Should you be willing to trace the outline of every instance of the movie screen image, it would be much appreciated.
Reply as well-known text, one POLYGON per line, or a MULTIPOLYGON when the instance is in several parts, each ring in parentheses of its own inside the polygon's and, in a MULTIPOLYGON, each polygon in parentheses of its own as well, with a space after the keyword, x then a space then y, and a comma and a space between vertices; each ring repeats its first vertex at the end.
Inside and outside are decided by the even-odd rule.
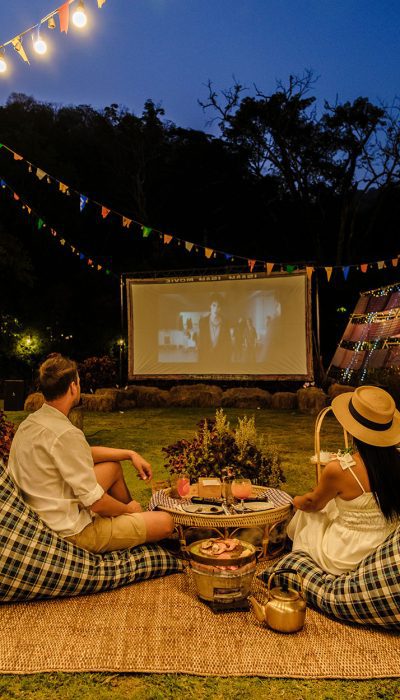
POLYGON ((303 275, 248 278, 244 276, 205 278, 184 278, 184 281, 127 279, 127 288, 129 327, 129 376, 146 375, 236 375, 307 376, 309 367, 307 344, 307 278, 303 275))

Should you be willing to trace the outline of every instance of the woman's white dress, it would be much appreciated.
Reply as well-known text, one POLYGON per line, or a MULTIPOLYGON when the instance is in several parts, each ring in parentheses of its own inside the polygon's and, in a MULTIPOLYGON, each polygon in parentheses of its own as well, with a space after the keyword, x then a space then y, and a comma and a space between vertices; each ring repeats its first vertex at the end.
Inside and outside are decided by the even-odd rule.
POLYGON ((397 524, 387 523, 371 492, 366 492, 351 468, 348 458, 344 462, 338 457, 343 469, 349 469, 363 490, 361 495, 351 500, 345 500, 339 497, 332 499, 321 511, 309 512, 298 510, 288 526, 287 531, 288 536, 293 540, 293 551, 301 550, 308 553, 317 564, 327 572, 339 575, 355 569, 359 562, 378 547, 395 528, 397 524))

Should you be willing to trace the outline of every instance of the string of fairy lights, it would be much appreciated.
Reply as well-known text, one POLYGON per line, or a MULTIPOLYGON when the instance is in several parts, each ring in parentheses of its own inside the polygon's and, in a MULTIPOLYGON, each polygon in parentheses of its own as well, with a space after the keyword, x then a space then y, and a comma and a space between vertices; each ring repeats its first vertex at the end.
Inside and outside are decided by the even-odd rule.
MULTIPOLYGON (((6 74, 8 70, 8 64, 6 56, 6 51, 10 48, 16 52, 25 63, 30 64, 29 56, 30 52, 28 46, 29 36, 31 36, 33 50, 37 56, 42 57, 46 55, 48 51, 48 41, 46 41, 46 29, 52 31, 56 29, 58 20, 60 32, 67 34, 70 24, 70 16, 74 26, 78 29, 82 29, 87 25, 88 19, 84 2, 83 0, 66 0, 62 5, 46 15, 35 24, 20 32, 12 38, 0 44, 0 76, 6 74), (74 6, 71 11, 70 13, 70 6, 74 6)), ((96 0, 98 8, 102 8, 107 0, 96 0)))

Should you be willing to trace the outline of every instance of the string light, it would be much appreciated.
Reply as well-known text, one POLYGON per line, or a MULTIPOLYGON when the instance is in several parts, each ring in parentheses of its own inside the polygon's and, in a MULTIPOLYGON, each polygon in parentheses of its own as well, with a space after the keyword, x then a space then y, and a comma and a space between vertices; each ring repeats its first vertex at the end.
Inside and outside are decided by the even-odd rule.
POLYGON ((79 0, 78 6, 74 13, 73 12, 72 20, 74 24, 77 28, 83 28, 87 23, 87 18, 84 5, 83 0, 79 0))
POLYGON ((5 54, 4 49, 1 49, 0 52, 0 73, 2 73, 6 72, 7 68, 7 64, 5 60, 5 54))
POLYGON ((44 39, 41 38, 39 28, 38 29, 36 35, 32 35, 34 50, 40 55, 44 55, 47 51, 47 44, 44 39))

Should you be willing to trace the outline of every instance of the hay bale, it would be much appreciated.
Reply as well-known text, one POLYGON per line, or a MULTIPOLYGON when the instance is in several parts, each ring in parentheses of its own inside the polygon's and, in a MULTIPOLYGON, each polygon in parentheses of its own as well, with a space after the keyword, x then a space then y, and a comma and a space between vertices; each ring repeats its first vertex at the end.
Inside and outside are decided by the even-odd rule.
POLYGON ((68 415, 68 417, 71 423, 76 427, 83 431, 84 415, 83 406, 77 406, 73 408, 72 408, 68 415))
POLYGON ((40 392, 36 392, 27 396, 24 405, 24 411, 29 412, 33 412, 39 409, 43 405, 44 401, 44 395, 40 392))
POLYGON ((271 407, 275 409, 292 410, 297 408, 297 397, 295 393, 291 392, 275 392, 271 397, 271 407))
POLYGON ((322 391, 324 390, 314 387, 298 389, 297 396, 298 407, 301 412, 313 415, 317 415, 321 410, 327 406, 328 402, 328 396, 322 391))
POLYGON ((332 401, 335 397, 344 393, 353 392, 356 388, 351 386, 346 385, 342 385, 338 383, 333 383, 328 389, 328 396, 332 401))
POLYGON ((271 394, 267 391, 257 388, 234 388, 224 391, 222 398, 222 407, 253 408, 261 408, 270 407, 271 403, 271 394))
POLYGON ((169 392, 166 390, 160 389, 156 387, 140 386, 130 386, 125 390, 120 390, 118 398, 118 407, 121 408, 148 407, 164 407, 169 405, 169 392))
POLYGON ((115 410, 116 405, 116 401, 114 396, 110 395, 86 394, 82 394, 81 396, 83 408, 89 411, 102 412, 110 412, 115 410))
POLYGON ((177 407, 220 407, 223 393, 221 388, 211 385, 196 384, 190 386, 180 385, 172 387, 169 392, 170 398, 170 405, 177 407))

